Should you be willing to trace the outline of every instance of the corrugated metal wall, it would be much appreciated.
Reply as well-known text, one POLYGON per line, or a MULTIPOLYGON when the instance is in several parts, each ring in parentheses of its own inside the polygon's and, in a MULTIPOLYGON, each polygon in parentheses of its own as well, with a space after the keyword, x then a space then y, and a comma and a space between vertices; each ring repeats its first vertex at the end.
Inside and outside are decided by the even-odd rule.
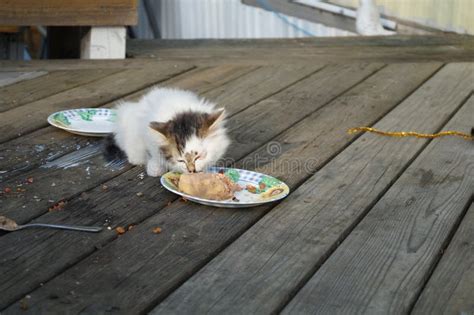
MULTIPOLYGON (((162 0, 153 2, 153 12, 159 13, 159 6, 161 2, 161 13, 159 21, 162 38, 171 39, 221 38, 273 38, 304 37, 310 34, 317 36, 342 36, 351 35, 351 33, 283 15, 279 17, 274 13, 241 4, 241 0, 162 0)), ((151 31, 142 24, 148 22, 143 10, 143 3, 141 3, 140 18, 140 24, 136 32, 139 38, 152 38, 151 31)))

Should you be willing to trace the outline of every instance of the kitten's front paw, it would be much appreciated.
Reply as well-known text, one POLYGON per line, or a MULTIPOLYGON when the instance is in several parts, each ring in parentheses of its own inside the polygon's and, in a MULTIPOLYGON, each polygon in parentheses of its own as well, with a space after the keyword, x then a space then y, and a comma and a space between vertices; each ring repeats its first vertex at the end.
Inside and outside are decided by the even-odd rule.
POLYGON ((128 157, 128 162, 133 165, 141 165, 145 164, 145 158, 141 156, 137 155, 131 155, 129 156, 128 157))
POLYGON ((146 171, 148 176, 155 177, 157 177, 163 175, 165 172, 165 170, 161 167, 158 165, 153 164, 155 163, 147 163, 146 171))

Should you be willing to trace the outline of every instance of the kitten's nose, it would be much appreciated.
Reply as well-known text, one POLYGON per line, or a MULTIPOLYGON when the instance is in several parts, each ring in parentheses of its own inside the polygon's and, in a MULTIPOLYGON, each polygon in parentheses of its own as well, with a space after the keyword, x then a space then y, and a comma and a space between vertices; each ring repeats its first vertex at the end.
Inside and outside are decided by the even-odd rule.
POLYGON ((194 164, 189 164, 191 165, 187 165, 188 172, 192 173, 196 173, 196 169, 194 164))

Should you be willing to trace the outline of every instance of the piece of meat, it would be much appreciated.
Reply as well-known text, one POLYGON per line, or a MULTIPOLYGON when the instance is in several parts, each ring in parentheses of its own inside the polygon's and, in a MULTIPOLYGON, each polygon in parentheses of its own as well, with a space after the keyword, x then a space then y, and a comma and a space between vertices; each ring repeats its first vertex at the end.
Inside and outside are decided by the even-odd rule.
POLYGON ((225 200, 230 199, 234 196, 234 192, 241 190, 240 186, 234 183, 223 174, 215 173, 193 173, 191 174, 182 174, 180 177, 178 186, 179 190, 186 194, 201 198, 213 200, 225 200))

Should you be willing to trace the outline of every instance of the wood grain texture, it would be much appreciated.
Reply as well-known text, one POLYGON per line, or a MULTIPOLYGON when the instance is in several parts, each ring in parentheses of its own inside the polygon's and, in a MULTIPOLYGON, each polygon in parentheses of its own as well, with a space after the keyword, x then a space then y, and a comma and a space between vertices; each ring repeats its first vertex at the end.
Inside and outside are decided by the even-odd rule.
POLYGON ((346 64, 342 65, 329 65, 311 76, 286 89, 281 92, 258 103, 249 108, 241 115, 237 114, 236 119, 228 123, 228 127, 235 135, 232 139, 233 145, 230 147, 229 152, 245 152, 249 153, 255 149, 254 142, 262 140, 270 141, 273 135, 267 131, 274 129, 276 125, 287 128, 323 106, 372 74, 382 68, 383 64, 346 64), (242 116, 251 116, 250 121, 241 119, 242 116), (256 126, 256 130, 248 127, 256 126), (245 124, 240 122, 245 120, 245 124))
POLYGON ((47 25, 51 26, 56 25, 71 26, 112 25, 133 25, 137 23, 137 0, 69 0, 66 6, 62 0, 3 0, 0 9, 0 24, 25 26, 26 25, 47 25))
POLYGON ((323 68, 323 65, 314 64, 310 65, 286 65, 264 66, 252 72, 242 76, 235 80, 230 84, 215 89, 204 95, 207 98, 226 108, 227 114, 234 114, 245 109, 250 106, 272 95, 277 93, 291 85, 305 78, 311 74, 323 68), (247 107, 243 106, 245 103, 247 107))
POLYGON ((120 98, 136 91, 147 87, 190 69, 189 67, 181 65, 169 66, 164 66, 152 67, 136 70, 126 70, 106 77, 96 82, 92 82, 77 87, 25 105, 14 108, 2 113, 0 120, 0 142, 4 142, 15 138, 20 135, 31 132, 42 127, 47 126, 47 117, 52 113, 56 111, 75 108, 86 107, 97 107, 103 104, 120 98))
MULTIPOLYGON (((467 204, 472 202, 472 194, 474 190, 474 153, 471 143, 462 139, 451 138, 449 139, 435 139, 410 166, 307 283, 284 310, 284 314, 322 313, 331 314, 337 312, 398 314, 409 312, 446 244, 450 235, 463 215, 467 204)), ((472 113, 474 109, 474 96, 469 100, 445 127, 448 130, 454 129, 467 130, 472 126, 472 113)), ((470 84, 473 86, 474 73, 471 68, 470 84)))
MULTIPOLYGON (((155 309, 155 313, 210 313, 217 314, 223 312, 246 314, 251 313, 276 313, 312 272, 327 256, 340 240, 344 238, 358 220, 384 192, 417 154, 426 141, 391 139, 369 135, 363 135, 338 155, 296 190, 266 216, 254 225, 205 267, 198 272, 155 309)), ((465 69, 465 65, 454 65, 444 68, 374 126, 383 129, 407 129, 420 128, 428 132, 437 130, 456 109, 469 93, 473 83, 462 80, 472 78, 472 69, 465 69), (465 83, 460 85, 456 78, 448 87, 445 82, 456 77, 465 83)), ((314 299, 314 303, 325 303, 320 299, 314 299)), ((326 300, 331 303, 331 296, 326 300)))
MULTIPOLYGON (((96 246, 107 243, 115 238, 115 234, 101 234, 96 237, 87 236, 84 242, 79 242, 75 239, 53 231, 33 232, 16 238, 6 235, 0 238, 0 245, 8 254, 9 259, 0 265, 0 269, 10 276, 0 290, 9 292, 0 298, 0 308, 4 307, 42 282, 47 280, 71 264, 92 252, 96 246), (68 251, 57 260, 57 251, 68 251), (21 257, 15 255, 16 249, 20 249, 21 257), (55 248, 54 252, 45 250, 51 246, 55 248), (28 252, 35 253, 35 257, 29 257, 28 252), (23 269, 25 265, 29 266, 28 272, 23 269)), ((77 222, 77 224, 103 224, 106 219, 114 226, 141 222, 177 197, 163 189, 157 182, 155 178, 137 179, 138 172, 142 172, 142 168, 135 168, 106 183, 109 188, 105 190, 100 186, 69 201, 65 210, 57 215, 51 212, 36 219, 51 222, 77 222), (145 197, 136 196, 141 191, 145 197), (134 204, 134 212, 128 209, 134 204)), ((27 192, 29 198, 17 199, 13 197, 2 206, 2 213, 7 215, 21 222, 38 216, 46 211, 47 199, 44 194, 62 193, 67 192, 71 196, 93 187, 92 182, 96 184, 99 179, 104 180, 126 170, 116 170, 112 175, 113 169, 102 170, 103 162, 99 156, 91 156, 84 159, 80 167, 46 171, 36 168, 30 175, 36 172, 35 178, 38 178, 38 186, 30 185, 27 192), (28 202, 28 211, 19 212, 18 207, 24 202, 28 202), (30 200, 32 195, 41 196, 42 200, 38 201, 30 200), (87 166, 93 178, 87 180, 87 166), (55 188, 50 188, 52 180, 56 183, 55 188), (70 180, 74 180, 74 186, 70 185, 70 180), (61 179, 56 175, 61 172, 61 179)), ((177 77, 167 81, 166 84, 193 89, 199 92, 201 84, 204 92, 208 90, 209 86, 218 87, 211 82, 217 79, 222 83, 223 79, 222 72, 215 69, 209 69, 202 71, 191 71, 184 76, 182 83, 177 77), (190 80, 195 72, 195 81, 190 80)), ((289 86, 306 72, 297 73, 291 70, 287 72, 273 69, 282 78, 276 77, 275 92, 279 90, 284 82, 289 86)), ((253 89, 261 89, 260 85, 253 88, 254 82, 250 81, 248 86, 241 86, 242 92, 249 91, 256 99, 246 98, 245 102, 232 102, 234 113, 239 111, 238 105, 244 108, 257 101, 261 95, 253 93, 253 89)), ((309 67, 304 71, 316 71, 320 66, 309 67)), ((285 128, 276 126, 271 132, 278 132, 285 128)), ((234 160, 242 157, 243 153, 237 151, 234 160)), ((270 94, 271 88, 267 85, 266 91, 270 94)), ((256 142, 257 147, 263 143, 256 142)))
MULTIPOLYGON (((67 305, 68 311, 73 313, 82 310, 93 312, 101 312, 110 306, 119 307, 121 311, 134 313, 145 308, 146 304, 165 293, 209 257, 215 249, 216 245, 220 246, 235 234, 236 229, 240 230, 260 216, 262 212, 239 212, 222 209, 212 209, 184 203, 178 201, 165 208, 152 218, 142 222, 130 232, 78 264, 76 269, 72 269, 49 282, 52 286, 44 285, 41 290, 31 296, 39 298, 31 302, 31 310, 60 311, 65 306, 62 302, 70 298, 60 293, 58 300, 49 300, 50 290, 63 286, 69 286, 70 276, 76 278, 82 268, 87 268, 88 272, 81 274, 85 277, 78 281, 82 284, 89 283, 88 287, 75 284, 75 294, 81 295, 81 300, 67 305), (163 226, 163 232, 158 236, 150 232, 155 226, 163 226), (220 222, 229 224, 236 227, 221 229, 214 225, 220 222), (144 275, 156 274, 160 280, 158 285, 155 278, 144 275), (92 283, 86 279, 90 277, 95 279, 92 283), (194 253, 192 258, 185 253, 194 253), (131 262, 133 257, 141 259, 131 262), (120 258, 112 253, 120 253, 120 258), (94 263, 94 268, 90 268, 90 263, 94 263), (208 247, 210 241, 215 245, 208 247), (133 249, 134 255, 128 254, 133 249), (110 256, 118 258, 110 260, 110 256), (158 243, 157 236, 161 239, 158 243)), ((301 106, 298 115, 302 117, 320 107, 338 91, 345 91, 350 84, 354 84, 378 69, 382 65, 354 65, 329 68, 324 76, 322 70, 290 87, 297 94, 303 94, 309 86, 319 86, 319 81, 328 82, 327 75, 331 72, 335 81, 341 75, 355 77, 340 85, 326 84, 324 90, 326 98, 322 97, 317 90, 306 96, 306 103, 311 105, 301 106)), ((245 131, 261 134, 246 145, 247 151, 260 146, 267 140, 283 131, 291 122, 297 120, 298 116, 286 117, 270 115, 274 107, 261 107, 267 114, 268 119, 279 120, 286 120, 285 123, 274 123, 260 131, 260 126, 253 123, 254 113, 251 109, 264 101, 231 117, 230 123, 237 120, 245 131)), ((231 150, 228 157, 237 160, 245 155, 246 150, 231 150)), ((276 102, 287 98, 285 90, 271 97, 276 102)), ((122 198, 128 202, 130 195, 123 190, 120 196, 114 194, 114 198, 122 198)), ((160 204, 153 204, 147 209, 148 215, 160 208, 160 204)), ((13 304, 10 310, 15 310, 18 306, 13 304)), ((68 247, 76 246, 68 243, 68 247)))
POLYGON ((121 70, 105 69, 98 69, 94 70, 62 71, 52 72, 35 79, 26 80, 18 83, 0 88, 0 112, 2 112, 27 103, 32 102, 69 89, 74 88, 83 84, 91 82, 120 71, 121 70))
POLYGON ((454 236, 429 280, 427 284, 424 288, 411 313, 414 314, 470 314, 474 313, 474 204, 472 204, 467 212, 454 236))
POLYGON ((127 52, 132 56, 143 58, 147 57, 156 60, 168 61, 172 60, 191 61, 201 64, 229 63, 260 64, 311 62, 333 63, 338 62, 388 62, 467 61, 473 61, 474 44, 473 40, 466 37, 455 39, 451 37, 436 37, 414 36, 410 37, 402 36, 389 37, 385 36, 366 39, 358 37, 346 39, 323 39, 319 38, 283 40, 212 40, 190 41, 178 43, 171 41, 166 42, 150 41, 128 41, 127 52))
POLYGON ((33 79, 47 74, 48 73, 44 71, 26 72, 20 72, 13 71, 9 72, 0 72, 0 87, 4 87, 21 81, 26 80, 33 79))
POLYGON ((371 36, 367 37, 361 36, 333 37, 314 37, 292 38, 276 38, 248 39, 244 38, 236 39, 179 39, 143 40, 137 39, 130 42, 132 44, 140 44, 163 48, 183 48, 206 47, 212 48, 221 47, 241 47, 276 48, 274 47, 286 48, 298 46, 305 47, 337 47, 378 46, 400 47, 409 46, 445 46, 472 45, 474 39, 469 35, 452 34, 417 36, 410 36, 397 34, 392 36, 371 36))

